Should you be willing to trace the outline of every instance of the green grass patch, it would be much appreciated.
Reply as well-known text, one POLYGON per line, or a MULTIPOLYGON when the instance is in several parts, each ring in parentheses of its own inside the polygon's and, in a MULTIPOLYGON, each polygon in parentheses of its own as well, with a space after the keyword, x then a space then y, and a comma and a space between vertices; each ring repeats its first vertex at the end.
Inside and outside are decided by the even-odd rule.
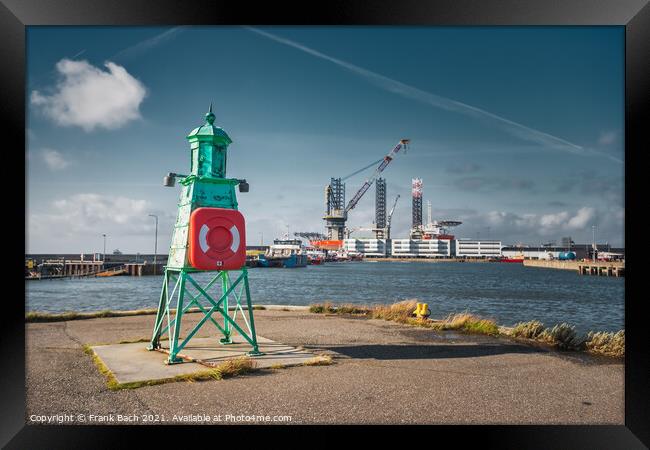
MULTIPOLYGON (((78 312, 51 313, 41 312, 29 312, 25 314, 25 322, 54 322, 91 319, 98 318, 126 317, 130 316, 149 315, 153 315, 157 313, 157 309, 143 309, 139 310, 117 311, 108 310, 104 310, 96 312, 90 312, 86 313, 78 312)), ((200 309, 195 307, 187 310, 186 313, 191 313, 200 312, 200 309)), ((267 308, 261 305, 256 305, 251 309, 256 310, 266 310, 267 308)), ((175 313, 175 309, 171 309, 170 312, 175 313)))
POLYGON ((85 354, 89 355, 101 374, 106 378, 107 387, 111 390, 118 390, 120 385, 117 381, 113 373, 104 363, 94 351, 90 345, 85 344, 82 348, 85 354))
POLYGON ((106 310, 88 313, 72 312, 56 313, 56 314, 40 312, 29 312, 25 314, 25 322, 53 322, 90 319, 97 318, 120 317, 156 314, 157 310, 155 309, 141 309, 143 310, 121 311, 116 311, 106 310))

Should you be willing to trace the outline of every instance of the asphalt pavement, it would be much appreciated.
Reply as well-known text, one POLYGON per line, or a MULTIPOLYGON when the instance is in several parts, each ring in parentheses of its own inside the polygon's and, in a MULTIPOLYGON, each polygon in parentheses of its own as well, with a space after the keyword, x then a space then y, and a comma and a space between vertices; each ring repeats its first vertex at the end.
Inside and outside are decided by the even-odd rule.
MULTIPOLYGON (((303 311, 259 311, 254 312, 258 335, 286 344, 333 356, 332 365, 267 369, 230 379, 193 382, 177 382, 128 390, 111 391, 89 356, 83 352, 82 344, 105 344, 149 338, 154 315, 26 324, 27 422, 110 424, 202 423, 207 424, 247 423, 436 424, 624 424, 624 365, 619 361, 533 347, 502 338, 445 333, 379 320, 316 314, 303 311)), ((187 314, 186 327, 198 321, 202 314, 187 314)), ((207 323, 197 336, 207 337, 215 332, 207 323)))

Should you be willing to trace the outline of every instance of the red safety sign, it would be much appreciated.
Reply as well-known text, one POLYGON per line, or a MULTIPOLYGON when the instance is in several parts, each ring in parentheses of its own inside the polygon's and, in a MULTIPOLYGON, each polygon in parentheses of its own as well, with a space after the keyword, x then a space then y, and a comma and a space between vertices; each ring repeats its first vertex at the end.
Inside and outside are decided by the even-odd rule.
POLYGON ((189 234, 189 262, 194 268, 202 270, 237 270, 244 266, 246 259, 245 228, 245 221, 243 215, 238 210, 202 207, 193 211, 190 217, 189 234))

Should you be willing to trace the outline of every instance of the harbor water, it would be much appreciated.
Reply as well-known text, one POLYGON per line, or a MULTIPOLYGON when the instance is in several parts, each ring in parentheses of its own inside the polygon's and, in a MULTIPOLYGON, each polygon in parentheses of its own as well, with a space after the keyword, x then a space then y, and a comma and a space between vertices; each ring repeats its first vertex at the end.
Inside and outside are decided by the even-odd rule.
MULTIPOLYGON (((407 299, 417 299, 428 304, 434 318, 443 317, 450 313, 466 311, 494 319, 501 325, 511 326, 520 321, 539 320, 548 326, 564 322, 574 325, 580 334, 590 330, 615 331, 624 328, 624 278, 580 276, 574 271, 532 268, 517 264, 492 263, 418 262, 342 262, 292 269, 249 268, 251 293, 254 304, 308 305, 322 302, 366 304, 385 304, 407 299)), ((133 277, 121 276, 106 278, 82 278, 26 281, 26 310, 47 312, 117 310, 128 310, 157 307, 162 280, 162 276, 133 277)), ((195 275, 196 280, 208 280, 209 274, 195 275)))

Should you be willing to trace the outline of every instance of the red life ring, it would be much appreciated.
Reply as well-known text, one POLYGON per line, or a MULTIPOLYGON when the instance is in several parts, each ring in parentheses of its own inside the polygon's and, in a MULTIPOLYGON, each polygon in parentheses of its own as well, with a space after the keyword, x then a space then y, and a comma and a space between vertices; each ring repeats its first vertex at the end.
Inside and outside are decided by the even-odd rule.
POLYGON ((240 269, 245 263, 246 256, 245 233, 245 223, 244 218, 240 212, 235 210, 218 208, 198 208, 190 215, 189 238, 189 262, 194 268, 202 270, 233 270, 240 269))

